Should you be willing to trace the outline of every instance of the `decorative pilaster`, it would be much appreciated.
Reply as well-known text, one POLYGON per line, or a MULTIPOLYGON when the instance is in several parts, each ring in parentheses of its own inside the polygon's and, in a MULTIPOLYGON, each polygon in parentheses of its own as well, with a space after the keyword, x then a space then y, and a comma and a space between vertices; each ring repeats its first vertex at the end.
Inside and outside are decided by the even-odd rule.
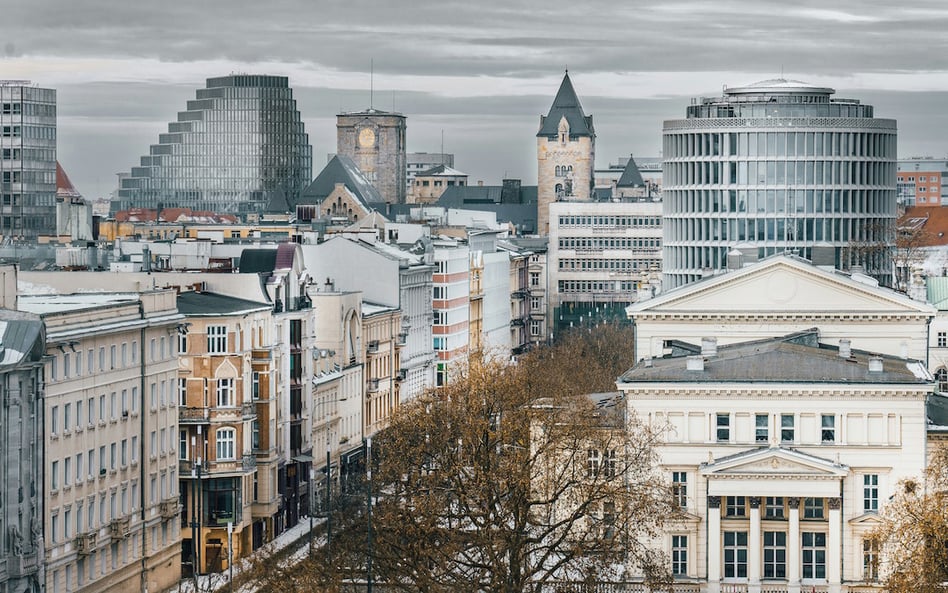
POLYGON ((787 552, 787 576, 788 580, 787 593, 800 593, 801 567, 801 556, 800 513, 799 509, 801 501, 801 497, 788 497, 787 500, 789 510, 787 552))
POLYGON ((720 593, 721 570, 722 564, 721 555, 722 551, 721 532, 721 496, 708 496, 707 500, 708 508, 708 532, 707 557, 708 593, 720 593))
POLYGON ((761 533, 761 497, 757 496, 753 496, 749 498, 750 504, 750 527, 748 536, 748 593, 760 593, 761 589, 761 568, 762 564, 761 559, 762 540, 761 533))
POLYGON ((837 497, 827 499, 829 511, 828 516, 827 561, 827 579, 829 593, 840 593, 841 587, 842 527, 842 499, 837 497))

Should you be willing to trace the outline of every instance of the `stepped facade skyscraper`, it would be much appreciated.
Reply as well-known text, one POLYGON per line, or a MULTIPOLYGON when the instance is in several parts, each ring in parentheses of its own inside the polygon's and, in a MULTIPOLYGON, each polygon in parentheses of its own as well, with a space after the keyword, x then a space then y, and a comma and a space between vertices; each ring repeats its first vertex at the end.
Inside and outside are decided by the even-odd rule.
POLYGON ((287 78, 280 76, 237 74, 207 79, 206 88, 197 90, 196 96, 159 137, 158 143, 151 145, 148 155, 141 157, 139 166, 131 168, 130 174, 122 177, 112 208, 113 212, 133 208, 155 209, 177 207, 245 215, 263 212, 270 201, 277 197, 292 205, 312 178, 312 149, 287 78))
POLYGON ((728 267, 728 254, 754 259, 788 251, 842 269, 861 269, 886 285, 891 279, 890 244, 896 217, 896 121, 873 117, 873 107, 854 99, 831 98, 836 91, 782 78, 725 90, 722 97, 696 99, 687 107, 686 118, 663 122, 663 282, 666 290, 688 283, 728 267))

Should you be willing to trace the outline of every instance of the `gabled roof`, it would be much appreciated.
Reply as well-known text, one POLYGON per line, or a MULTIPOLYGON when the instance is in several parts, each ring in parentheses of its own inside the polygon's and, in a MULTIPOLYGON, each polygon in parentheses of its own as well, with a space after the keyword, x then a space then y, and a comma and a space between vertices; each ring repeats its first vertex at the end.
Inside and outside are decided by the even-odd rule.
POLYGON ((265 214, 285 214, 290 212, 291 208, 286 194, 283 190, 279 188, 271 192, 271 197, 265 209, 265 214))
POLYGON ((419 177, 445 176, 456 177, 461 176, 467 178, 468 174, 455 169, 444 164, 439 164, 439 165, 415 174, 416 178, 419 177))
POLYGON ((595 136, 592 120, 592 116, 586 116, 576 93, 567 72, 564 76, 559 89, 547 116, 541 118, 541 125, 537 137, 557 137, 561 119, 565 117, 569 126, 571 136, 595 136))
POLYGON ((617 187, 644 187, 645 183, 637 166, 633 157, 631 155, 617 183, 617 187))
POLYGON ((343 184, 350 192, 367 205, 380 204, 384 203, 384 199, 354 162, 347 156, 336 154, 311 183, 301 194, 298 204, 319 205, 328 195, 334 191, 336 184, 343 184))
POLYGON ((76 189, 68 176, 58 161, 56 163, 56 196, 62 198, 82 198, 81 194, 76 189))
POLYGON ((223 316, 271 310, 270 304, 251 301, 221 294, 205 292, 182 292, 177 297, 178 312, 186 316, 199 317, 223 316))
POLYGON ((840 357, 839 347, 822 344, 815 346, 805 339, 805 331, 786 336, 719 346, 715 355, 702 357, 700 371, 689 368, 690 356, 671 356, 641 360, 618 379, 618 383, 756 383, 892 384, 926 385, 934 381, 922 363, 907 359, 852 350, 849 358, 840 357), (882 371, 869 371, 871 357, 881 359, 882 371))
POLYGON ((654 298, 637 302, 625 309, 629 316, 665 313, 673 311, 702 309, 702 313, 719 314, 732 314, 737 311, 777 311, 784 313, 804 314, 813 311, 842 310, 859 313, 899 310, 908 314, 934 316, 935 310, 931 305, 914 300, 903 294, 888 288, 870 285, 848 274, 815 266, 810 261, 794 255, 778 254, 749 265, 675 288, 654 298))

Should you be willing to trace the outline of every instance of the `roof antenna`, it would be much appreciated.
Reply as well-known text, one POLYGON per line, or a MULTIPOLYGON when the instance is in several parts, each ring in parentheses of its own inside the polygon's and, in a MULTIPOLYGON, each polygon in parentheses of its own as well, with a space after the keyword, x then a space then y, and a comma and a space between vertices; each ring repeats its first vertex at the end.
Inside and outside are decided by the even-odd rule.
POLYGON ((441 153, 441 163, 443 167, 445 165, 444 144, 444 131, 442 127, 441 132, 441 145, 440 149, 441 153))
POLYGON ((373 108, 374 100, 374 58, 370 60, 370 110, 374 109, 373 108))

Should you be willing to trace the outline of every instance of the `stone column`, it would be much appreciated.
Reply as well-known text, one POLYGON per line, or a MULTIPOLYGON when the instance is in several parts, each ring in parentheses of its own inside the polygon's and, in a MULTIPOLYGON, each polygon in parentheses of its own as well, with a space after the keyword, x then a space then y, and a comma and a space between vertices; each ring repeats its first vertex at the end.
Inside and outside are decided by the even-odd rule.
POLYGON ((788 584, 787 589, 788 593, 800 593, 801 567, 801 547, 800 524, 800 511, 801 497, 788 497, 789 519, 787 545, 787 574, 788 584))
POLYGON ((720 593, 721 570, 722 564, 721 555, 722 551, 721 532, 721 496, 708 496, 708 531, 707 554, 708 593, 720 593))
POLYGON ((761 527, 761 497, 757 496, 753 496, 749 498, 750 504, 750 526, 748 540, 748 593, 760 593, 761 587, 761 571, 762 563, 761 552, 762 548, 761 527))
POLYGON ((841 511, 842 501, 840 497, 828 498, 829 517, 826 565, 829 593, 840 593, 841 589, 842 534, 842 524, 841 511))

